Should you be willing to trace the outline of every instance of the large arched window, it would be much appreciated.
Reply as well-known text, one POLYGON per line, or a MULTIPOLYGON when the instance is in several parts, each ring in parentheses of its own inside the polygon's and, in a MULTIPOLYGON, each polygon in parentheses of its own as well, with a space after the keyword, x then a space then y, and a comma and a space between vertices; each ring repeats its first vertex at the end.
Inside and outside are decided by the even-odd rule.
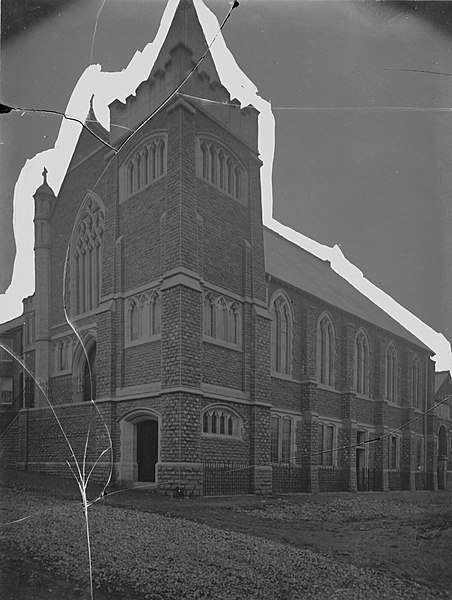
POLYGON ((331 317, 327 314, 323 314, 319 320, 317 330, 317 369, 319 381, 325 385, 334 386, 335 354, 335 333, 333 323, 331 317))
POLYGON ((411 378, 412 388, 412 401, 413 405, 417 408, 422 408, 422 376, 421 363, 418 355, 416 354, 413 359, 412 368, 411 378))
POLYGON ((360 330, 357 335, 355 341, 355 384, 357 393, 367 395, 369 394, 369 342, 366 333, 362 330, 360 330))
POLYGON ((78 314, 94 309, 98 306, 101 293, 102 263, 102 248, 104 228, 104 208, 98 196, 90 192, 82 204, 77 223, 74 232, 74 237, 72 242, 73 254, 73 269, 74 277, 72 285, 72 308, 78 314))
POLYGON ((280 294, 275 297, 271 303, 271 315, 272 319, 271 332, 272 372, 291 375, 292 350, 292 316, 290 307, 285 295, 280 294))
POLYGON ((398 364, 397 355, 394 345, 390 344, 387 349, 386 354, 386 396, 389 401, 393 402, 397 402, 397 394, 398 364))

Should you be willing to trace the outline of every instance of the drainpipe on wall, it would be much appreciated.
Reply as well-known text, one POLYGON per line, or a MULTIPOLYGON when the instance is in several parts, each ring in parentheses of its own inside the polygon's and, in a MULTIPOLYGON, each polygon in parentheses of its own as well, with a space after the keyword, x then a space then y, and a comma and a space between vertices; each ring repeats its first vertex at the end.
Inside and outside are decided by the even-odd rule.
POLYGON ((428 389, 429 367, 429 360, 426 356, 426 365, 424 383, 424 455, 423 459, 424 465, 424 488, 427 484, 427 421, 428 399, 428 389))

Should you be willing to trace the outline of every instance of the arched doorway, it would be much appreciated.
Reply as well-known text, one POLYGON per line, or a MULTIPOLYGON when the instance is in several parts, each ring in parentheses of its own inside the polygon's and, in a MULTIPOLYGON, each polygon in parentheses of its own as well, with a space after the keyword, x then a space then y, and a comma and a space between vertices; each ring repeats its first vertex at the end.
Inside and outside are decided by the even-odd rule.
POLYGON ((94 333, 90 332, 84 335, 82 342, 77 344, 72 363, 73 373, 73 397, 75 402, 89 402, 91 398, 96 399, 96 394, 97 348, 96 339, 94 333))
POLYGON ((85 360, 83 372, 83 401, 90 401, 91 399, 96 400, 96 342, 94 341, 90 346, 87 352, 88 356, 85 360))
POLYGON ((138 409, 127 415, 120 421, 121 439, 120 461, 118 467, 118 478, 121 483, 130 484, 139 482, 146 483, 157 483, 157 464, 159 460, 159 446, 160 418, 158 414, 150 409, 138 409))

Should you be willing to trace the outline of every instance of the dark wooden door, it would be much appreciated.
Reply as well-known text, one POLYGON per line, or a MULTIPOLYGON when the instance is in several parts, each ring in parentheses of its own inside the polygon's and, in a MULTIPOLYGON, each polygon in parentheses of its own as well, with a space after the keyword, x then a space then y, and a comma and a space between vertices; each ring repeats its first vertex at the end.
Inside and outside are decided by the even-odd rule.
POLYGON ((138 481, 142 481, 155 482, 155 466, 158 460, 158 422, 153 420, 146 420, 138 423, 136 427, 137 437, 137 453, 138 475, 138 481))

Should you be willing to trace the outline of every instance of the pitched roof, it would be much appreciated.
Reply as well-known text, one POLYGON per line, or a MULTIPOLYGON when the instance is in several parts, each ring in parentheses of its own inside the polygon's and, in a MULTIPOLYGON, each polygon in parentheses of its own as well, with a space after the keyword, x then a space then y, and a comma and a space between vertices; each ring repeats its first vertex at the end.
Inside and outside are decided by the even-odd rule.
POLYGON ((443 371, 439 372, 435 372, 435 393, 436 394, 445 381, 449 378, 450 378, 450 372, 448 371, 443 371))
POLYGON ((268 228, 264 226, 264 237, 266 272, 274 277, 326 302, 331 305, 341 309, 427 350, 431 350, 417 338, 355 288, 332 269, 328 261, 322 260, 268 228))

